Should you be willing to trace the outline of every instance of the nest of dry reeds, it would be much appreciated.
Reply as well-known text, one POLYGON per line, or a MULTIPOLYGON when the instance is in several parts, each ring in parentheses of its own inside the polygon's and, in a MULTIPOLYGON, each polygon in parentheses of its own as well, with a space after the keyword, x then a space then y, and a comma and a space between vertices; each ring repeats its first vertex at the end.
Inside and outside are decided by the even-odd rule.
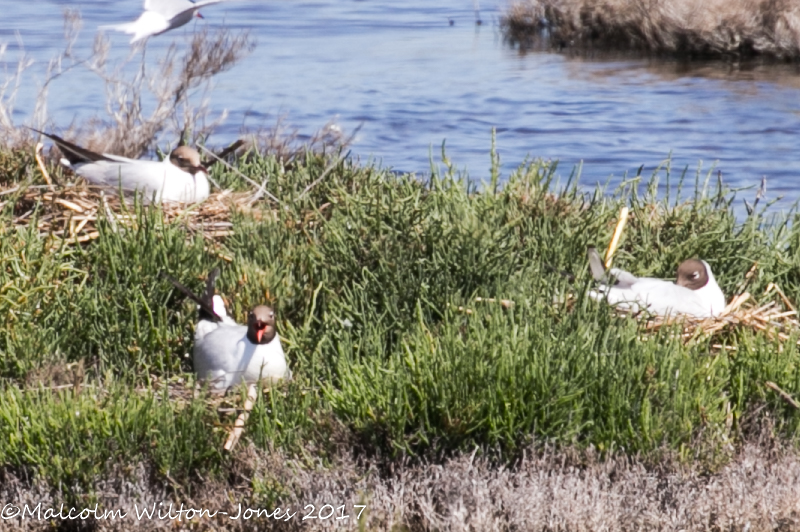
MULTIPOLYGON (((703 318, 684 315, 652 316, 645 312, 639 314, 646 315, 645 330, 654 332, 667 325, 681 324, 683 329, 681 337, 687 342, 700 337, 714 337, 737 328, 749 328, 757 332, 765 334, 772 340, 777 339, 782 342, 790 340, 793 332, 800 332, 800 324, 796 307, 787 297, 781 288, 776 283, 770 283, 762 295, 761 300, 772 296, 773 300, 765 303, 758 302, 745 290, 758 269, 758 263, 754 263, 738 287, 737 293, 719 316, 703 318)), ((628 208, 623 208, 606 254, 606 266, 609 266, 620 239, 628 218, 628 208)), ((728 346, 721 343, 716 343, 711 346, 716 350, 736 350, 736 346, 728 346)), ((622 315, 629 315, 629 311, 617 308, 617 312, 622 315)))
MULTIPOLYGON (((767 335, 772 340, 777 339, 783 342, 790 340, 793 332, 800 332, 800 325, 796 308, 788 299, 778 285, 770 283, 763 296, 776 298, 764 304, 757 303, 748 292, 737 294, 719 316, 706 318, 699 318, 688 316, 648 317, 645 328, 649 331, 658 331, 662 326, 678 323, 682 324, 683 330, 682 337, 687 341, 699 337, 717 336, 737 328, 748 328, 767 335)), ((717 350, 736 350, 736 346, 727 346, 716 342, 712 347, 717 350)))
MULTIPOLYGON (((132 226, 138 222, 134 207, 135 198, 126 197, 122 198, 106 187, 91 185, 79 178, 76 183, 64 186, 54 184, 37 148, 36 159, 46 184, 42 185, 11 184, 6 188, 0 188, 0 210, 13 203, 13 226, 27 228, 35 224, 39 236, 54 238, 53 246, 82 244, 97 239, 100 235, 98 224, 100 220, 105 220, 115 232, 119 226, 132 226)), ((217 242, 232 234, 231 212, 235 210, 250 210, 261 197, 264 190, 255 193, 224 191, 213 193, 202 203, 190 206, 167 202, 160 205, 165 224, 180 220, 190 234, 200 234, 209 242, 217 242)), ((229 262, 231 258, 219 256, 229 262)))

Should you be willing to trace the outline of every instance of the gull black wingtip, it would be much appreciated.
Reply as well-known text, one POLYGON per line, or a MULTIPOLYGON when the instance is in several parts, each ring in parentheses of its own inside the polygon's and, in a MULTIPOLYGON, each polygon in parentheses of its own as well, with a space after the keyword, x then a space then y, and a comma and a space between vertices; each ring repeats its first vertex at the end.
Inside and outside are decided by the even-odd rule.
POLYGON ((219 268, 215 268, 209 275, 203 297, 199 297, 168 273, 162 269, 159 274, 168 280, 173 286, 200 306, 199 316, 200 320, 207 320, 217 322, 222 322, 223 320, 215 311, 213 307, 213 295, 215 282, 216 278, 219 274, 219 268), (210 288, 210 296, 208 294, 210 288))
POLYGON ((209 169, 214 165, 220 162, 220 161, 224 161, 226 157, 233 153, 245 144, 245 140, 238 139, 227 147, 217 153, 212 157, 208 159, 202 161, 203 166, 209 169))
POLYGON ((113 161, 113 160, 103 155, 81 147, 64 139, 57 135, 38 130, 29 126, 29 129, 51 139, 59 147, 70 164, 74 164, 82 162, 113 161))

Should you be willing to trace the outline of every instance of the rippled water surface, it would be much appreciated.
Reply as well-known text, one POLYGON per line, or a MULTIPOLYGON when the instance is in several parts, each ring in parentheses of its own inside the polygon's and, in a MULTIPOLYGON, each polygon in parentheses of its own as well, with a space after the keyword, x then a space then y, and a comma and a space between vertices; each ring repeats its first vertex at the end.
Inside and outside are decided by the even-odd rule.
MULTIPOLYGON (((589 60, 542 52, 522 54, 503 43, 496 25, 503 5, 481 5, 482 27, 475 26, 472 1, 323 0, 310 2, 240 0, 204 8, 205 20, 152 39, 147 48, 148 59, 157 57, 175 40, 185 46, 184 36, 204 24, 249 29, 259 44, 253 54, 219 78, 210 98, 212 110, 231 112, 210 142, 220 144, 236 137, 243 124, 252 127, 273 125, 278 117, 309 135, 333 118, 347 132, 362 124, 352 151, 363 159, 371 157, 400 171, 427 172, 431 150, 437 161, 445 139, 449 158, 477 180, 488 179, 491 128, 495 127, 504 172, 508 172, 528 156, 559 159, 564 177, 583 160, 582 184, 591 185, 613 175, 612 184, 642 165, 651 170, 672 153, 674 168, 716 165, 731 186, 756 186, 764 175, 768 180, 768 200, 784 194, 783 207, 796 200, 800 173, 800 76, 796 67, 761 67, 745 71, 710 65, 687 69, 675 63, 646 60, 589 60)), ((19 43, 37 63, 26 73, 15 116, 19 122, 32 112, 32 96, 41 82, 46 62, 63 48, 63 9, 79 8, 84 26, 75 50, 78 55, 88 56, 98 25, 134 20, 142 10, 139 0, 6 2, 0 41, 10 44, 5 59, 12 64, 19 56, 19 43)), ((48 112, 59 129, 103 111, 104 91, 101 81, 80 67, 52 83, 48 112)), ((112 60, 121 60, 129 51, 127 35, 112 34, 112 60)))

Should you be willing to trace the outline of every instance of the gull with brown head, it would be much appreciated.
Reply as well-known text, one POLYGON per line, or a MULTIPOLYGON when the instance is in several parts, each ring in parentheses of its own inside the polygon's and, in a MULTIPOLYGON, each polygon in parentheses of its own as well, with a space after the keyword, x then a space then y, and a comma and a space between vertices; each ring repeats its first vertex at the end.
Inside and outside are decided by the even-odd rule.
POLYGON ((194 369, 200 379, 208 382, 210 390, 220 393, 240 383, 273 382, 283 379, 291 379, 292 373, 288 367, 276 326, 275 310, 267 305, 256 306, 249 312, 246 326, 238 324, 228 316, 222 298, 214 293, 214 282, 220 270, 216 269, 209 274, 204 294, 198 297, 169 275, 165 275, 175 287, 198 303, 199 319, 195 331, 195 342, 193 352, 194 369))
POLYGON ((644 310, 652 314, 661 316, 680 314, 701 318, 719 315, 726 306, 725 297, 714 277, 710 267, 706 261, 694 259, 685 260, 678 267, 676 282, 653 278, 639 278, 626 271, 615 268, 606 271, 595 248, 588 249, 590 267, 593 275, 600 283, 597 289, 589 292, 589 296, 597 300, 605 300, 609 303, 634 312, 644 310))
POLYGON ((196 203, 208 198, 210 191, 207 169, 203 166, 198 151, 188 146, 181 146, 174 149, 164 161, 159 161, 132 159, 115 155, 95 152, 79 146, 56 135, 34 130, 53 140, 62 152, 61 164, 93 184, 106 187, 112 192, 122 189, 125 193, 139 191, 145 201, 154 200, 158 202, 196 203))

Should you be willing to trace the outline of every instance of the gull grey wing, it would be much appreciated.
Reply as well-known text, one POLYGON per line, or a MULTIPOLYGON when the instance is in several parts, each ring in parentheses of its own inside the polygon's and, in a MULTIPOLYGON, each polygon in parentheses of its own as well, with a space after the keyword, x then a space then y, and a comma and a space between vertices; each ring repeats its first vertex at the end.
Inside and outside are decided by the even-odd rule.
POLYGON ((102 154, 83 148, 64 139, 56 135, 30 128, 30 129, 47 137, 54 141, 61 150, 68 161, 72 164, 83 162, 111 161, 114 160, 102 154))
POLYGON ((130 191, 139 190, 149 197, 153 192, 160 191, 164 188, 168 173, 173 167, 160 161, 140 160, 135 160, 114 156, 107 155, 105 160, 81 165, 75 168, 77 173, 93 183, 116 188, 122 185, 123 190, 130 191))
POLYGON ((229 0, 200 0, 195 2, 194 3, 194 7, 202 7, 219 3, 223 3, 229 0))
MULTIPOLYGON (((145 6, 150 5, 146 9, 157 12, 163 16, 168 20, 172 20, 184 13, 191 11, 196 11, 205 6, 219 3, 225 0, 207 0, 195 2, 191 2, 188 0, 162 0, 159 2, 150 2, 145 6)), ((189 20, 192 17, 190 16, 185 20, 189 20)))
POLYGON ((188 0, 145 0, 144 6, 144 10, 153 12, 159 14, 168 20, 183 12, 194 8, 196 5, 188 0))
POLYGON ((641 280, 629 272, 616 268, 612 268, 609 270, 610 278, 615 280, 614 285, 616 287, 625 288, 630 287, 634 284, 641 280))
POLYGON ((639 280, 636 276, 624 270, 613 268, 607 271, 597 251, 594 247, 589 247, 587 250, 590 268, 594 279, 607 284, 612 284, 616 287, 623 288, 630 287, 639 280))
POLYGON ((587 247, 587 253, 589 261, 589 265, 594 279, 598 281, 603 281, 606 276, 606 271, 602 261, 595 247, 587 247))

